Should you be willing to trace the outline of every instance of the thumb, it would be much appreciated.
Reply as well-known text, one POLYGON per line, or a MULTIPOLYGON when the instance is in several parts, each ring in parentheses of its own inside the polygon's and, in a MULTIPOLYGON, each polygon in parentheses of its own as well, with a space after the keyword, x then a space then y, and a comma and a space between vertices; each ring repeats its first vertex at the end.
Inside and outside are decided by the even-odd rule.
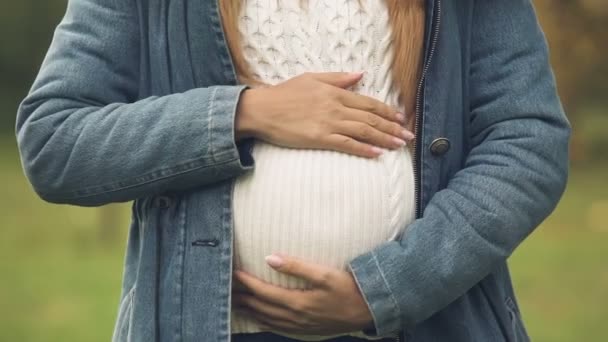
POLYGON ((321 82, 342 88, 347 88, 355 84, 362 78, 363 72, 324 72, 322 73, 309 73, 313 78, 321 82))
POLYGON ((272 254, 265 258, 267 263, 274 269, 279 272, 309 281, 311 284, 319 286, 326 285, 330 279, 333 273, 333 269, 326 266, 308 262, 292 257, 280 254, 272 254))

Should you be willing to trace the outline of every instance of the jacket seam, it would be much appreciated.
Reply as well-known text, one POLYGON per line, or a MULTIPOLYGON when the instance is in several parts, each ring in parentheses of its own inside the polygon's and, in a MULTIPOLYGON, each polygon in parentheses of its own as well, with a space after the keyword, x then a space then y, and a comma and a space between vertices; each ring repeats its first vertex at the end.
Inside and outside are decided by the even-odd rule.
MULTIPOLYGON (((185 174, 190 172, 203 170, 209 168, 221 166, 232 163, 239 160, 239 158, 229 159, 229 160, 212 165, 203 165, 187 169, 183 171, 174 172, 165 176, 154 177, 148 180, 140 182, 134 182, 124 186, 120 186, 108 191, 99 191, 84 195, 69 196, 70 193, 65 193, 65 195, 53 196, 41 191, 41 195, 51 200, 55 200, 60 201, 65 200, 84 199, 106 194, 114 193, 120 191, 162 180, 176 176, 185 174)), ((140 176, 137 178, 146 177, 169 170, 191 163, 198 163, 210 159, 216 159, 209 157, 207 158, 201 158, 194 161, 180 164, 170 168, 160 169, 140 176)), ((105 185, 97 186, 94 188, 115 187, 117 183, 112 183, 105 185)), ((228 151, 215 156, 218 157, 228 154, 232 154, 231 151, 228 151)), ((93 188, 86 188, 79 191, 86 192, 93 188)))
POLYGON ((218 91, 218 87, 212 87, 212 95, 211 93, 209 104, 207 108, 207 135, 209 138, 209 143, 207 153, 211 152, 212 155, 216 155, 212 152, 214 151, 213 144, 214 141, 213 136, 213 122, 212 117, 215 110, 214 109, 217 95, 218 91))
MULTIPOLYGON (((379 321, 374 310, 370 309, 372 308, 371 302, 368 299, 364 292, 360 282, 358 278, 355 275, 355 271, 356 267, 355 266, 354 268, 352 264, 348 264, 349 267, 353 276, 353 278, 365 302, 368 307, 373 320, 375 326, 377 326, 379 321)), ((373 332, 369 332, 363 329, 363 333, 366 335, 372 336, 376 335, 377 331, 373 332)))
POLYGON ((375 252, 372 252, 372 256, 377 268, 379 273, 381 276, 385 286, 388 291, 389 296, 393 303, 398 313, 398 317, 401 318, 402 316, 401 308, 399 306, 397 301, 384 273, 381 268, 375 252))

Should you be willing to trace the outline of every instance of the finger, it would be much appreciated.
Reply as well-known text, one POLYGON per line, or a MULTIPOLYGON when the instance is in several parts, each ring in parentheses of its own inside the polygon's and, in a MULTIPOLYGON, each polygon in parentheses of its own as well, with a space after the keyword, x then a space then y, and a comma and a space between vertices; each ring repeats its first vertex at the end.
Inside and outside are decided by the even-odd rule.
POLYGON ((237 294, 252 294, 252 292, 239 282, 238 281, 234 281, 233 284, 232 293, 237 294), (240 285, 235 285, 238 284, 240 285))
POLYGON ((254 296, 244 294, 242 295, 233 296, 233 303, 235 307, 249 309, 257 315, 263 315, 269 318, 276 319, 280 319, 290 321, 295 321, 297 317, 293 311, 282 306, 280 306, 270 303, 264 301, 254 296))
POLYGON ((362 142, 358 141, 351 137, 344 135, 335 133, 330 135, 326 138, 324 140, 326 148, 352 155, 367 158, 376 158, 385 152, 381 148, 362 142))
POLYGON ((400 123, 404 123, 404 118, 403 113, 398 112, 398 111, 385 103, 368 96, 363 95, 347 90, 339 90, 338 95, 344 106, 376 114, 387 120, 400 123))
POLYGON ((334 274, 335 270, 327 266, 309 262, 293 257, 285 255, 273 254, 266 257, 267 263, 274 269, 282 273, 300 278, 308 281, 314 285, 321 286, 325 286, 330 281, 334 274))
POLYGON ((294 292, 299 290, 290 290, 264 282, 242 271, 235 271, 234 275, 236 280, 242 284, 246 291, 267 302, 273 303, 287 308, 291 308, 290 304, 294 299, 294 292))
POLYGON ((249 289, 243 285, 237 277, 236 278, 233 272, 232 287, 232 292, 235 293, 251 293, 249 289))
POLYGON ((347 88, 357 83, 362 77, 363 73, 359 73, 357 72, 353 73, 345 72, 334 72, 312 73, 313 72, 305 74, 316 80, 336 87, 343 88, 347 88))
POLYGON ((415 135, 411 132, 399 124, 385 119, 373 113, 349 108, 347 108, 340 114, 345 120, 361 122, 384 133, 389 134, 404 141, 410 141, 414 139, 415 135))
POLYGON ((372 127, 364 123, 355 121, 341 121, 335 126, 336 133, 351 137, 362 142, 366 142, 373 145, 390 149, 394 149, 402 147, 406 145, 405 141, 392 135, 387 134, 374 127, 372 127))
POLYGON ((259 327, 268 331, 274 331, 278 332, 291 333, 293 334, 298 333, 303 334, 306 332, 306 328, 301 328, 298 324, 291 321, 280 318, 271 318, 247 308, 242 307, 236 309, 244 315, 244 316, 252 319, 257 322, 259 327))
POLYGON ((274 320, 269 318, 265 316, 259 316, 255 319, 260 322, 267 327, 272 331, 281 332, 288 334, 298 334, 303 335, 307 334, 310 335, 316 333, 307 327, 303 327, 297 324, 290 321, 282 320, 274 320))

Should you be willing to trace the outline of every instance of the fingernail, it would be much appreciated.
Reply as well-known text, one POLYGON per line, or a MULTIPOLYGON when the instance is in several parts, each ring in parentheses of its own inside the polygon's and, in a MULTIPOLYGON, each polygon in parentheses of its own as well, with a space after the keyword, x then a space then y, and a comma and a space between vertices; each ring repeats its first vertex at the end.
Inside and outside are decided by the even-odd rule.
POLYGON ((266 256, 265 259, 269 266, 274 267, 274 268, 279 267, 283 265, 283 259, 273 254, 273 255, 266 256))
POLYGON ((378 156, 382 154, 383 154, 383 150, 377 147, 373 146, 372 145, 371 150, 372 152, 378 156))
POLYGON ((404 122, 405 120, 405 115, 402 113, 398 112, 396 115, 397 120, 401 122, 404 122))
POLYGON ((407 140, 413 140, 415 137, 415 135, 411 132, 407 130, 403 130, 401 133, 402 137, 406 139, 407 140))
POLYGON ((364 73, 362 72, 350 72, 350 75, 355 76, 360 76, 364 73))
POLYGON ((394 143, 400 147, 404 146, 405 144, 406 146, 406 142, 404 140, 394 137, 393 140, 394 143))

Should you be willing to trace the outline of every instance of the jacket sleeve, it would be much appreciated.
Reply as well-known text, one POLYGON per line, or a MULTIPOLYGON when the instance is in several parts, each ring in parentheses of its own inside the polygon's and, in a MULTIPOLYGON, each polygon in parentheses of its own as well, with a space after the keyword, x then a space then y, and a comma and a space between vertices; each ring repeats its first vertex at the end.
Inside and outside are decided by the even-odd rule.
POLYGON ((354 276, 374 318, 375 328, 370 334, 385 335, 416 324, 428 318, 462 295, 508 258, 514 250, 553 210, 564 190, 567 177, 570 127, 557 96, 553 74, 549 63, 546 42, 529 0, 495 1, 475 1, 471 47, 470 92, 470 122, 472 147, 461 170, 455 174, 446 187, 431 198, 421 217, 412 223, 399 241, 389 242, 352 260, 348 267, 354 276))
POLYGON ((234 137, 234 117, 238 100, 245 86, 213 86, 171 95, 138 100, 140 59, 140 37, 136 1, 102 0, 69 0, 67 13, 57 28, 49 50, 31 90, 20 106, 17 115, 16 134, 24 172, 38 195, 46 201, 86 206, 126 201, 167 191, 201 186, 233 177, 254 166, 248 149, 237 147, 234 137))

